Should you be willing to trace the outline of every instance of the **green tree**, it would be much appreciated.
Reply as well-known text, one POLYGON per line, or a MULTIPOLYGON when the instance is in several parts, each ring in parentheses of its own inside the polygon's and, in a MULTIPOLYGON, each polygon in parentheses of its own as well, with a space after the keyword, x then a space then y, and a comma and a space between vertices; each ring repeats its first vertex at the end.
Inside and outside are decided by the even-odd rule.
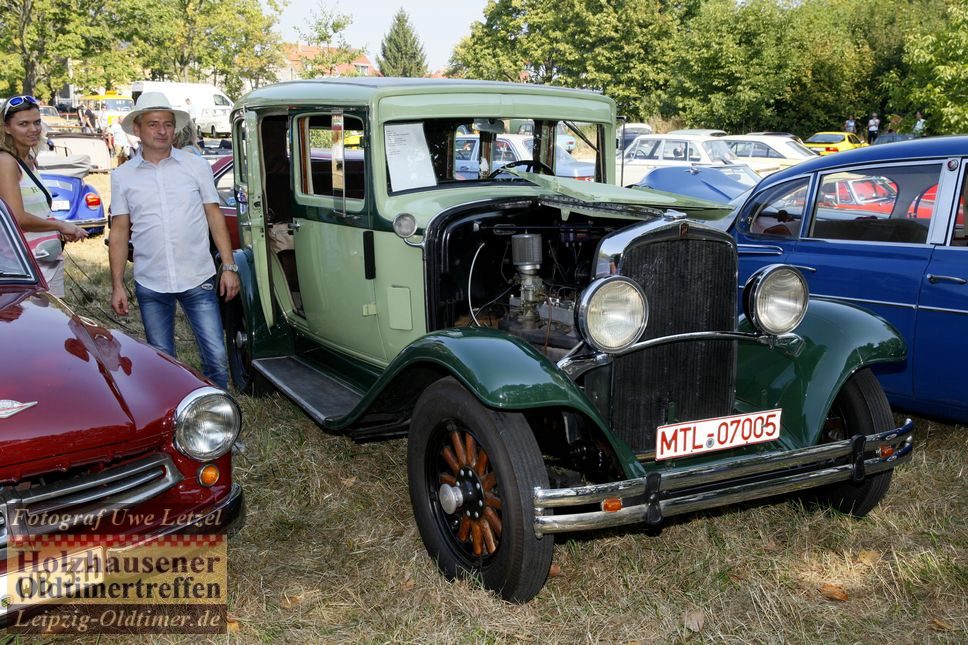
POLYGON ((472 24, 471 34, 455 46, 448 74, 462 77, 571 86, 601 91, 616 99, 620 111, 634 118, 651 114, 661 103, 667 78, 665 62, 676 23, 674 13, 663 9, 667 2, 656 0, 491 0, 485 8, 483 21, 472 24))
POLYGON ((319 76, 337 76, 339 66, 350 64, 361 54, 362 50, 350 47, 343 33, 352 23, 352 18, 344 14, 339 14, 322 5, 317 11, 313 12, 313 18, 307 30, 300 32, 301 36, 306 39, 308 44, 319 47, 319 53, 305 61, 302 74, 303 78, 311 78, 319 76))
POLYGON ((383 76, 408 77, 421 77, 426 76, 428 71, 423 46, 410 24, 408 14, 401 8, 394 17, 390 29, 384 37, 381 44, 381 52, 377 59, 377 64, 383 76))
POLYGON ((947 8, 947 19, 944 25, 934 33, 911 34, 905 42, 904 62, 910 66, 910 74, 907 79, 908 101, 929 115, 929 127, 933 134, 968 133, 968 5, 955 0, 947 8))

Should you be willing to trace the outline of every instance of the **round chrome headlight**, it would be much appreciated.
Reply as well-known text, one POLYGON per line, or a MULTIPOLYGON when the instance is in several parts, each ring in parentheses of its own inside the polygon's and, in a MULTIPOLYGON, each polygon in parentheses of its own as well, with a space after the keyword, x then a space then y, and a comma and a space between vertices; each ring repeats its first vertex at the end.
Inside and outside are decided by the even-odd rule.
POLYGON ((192 392, 181 401, 176 408, 174 423, 175 429, 174 442, 177 449, 188 457, 202 461, 212 460, 225 454, 230 449, 238 434, 241 426, 241 412, 235 400, 224 391, 211 387, 203 387, 192 392))
POLYGON ((792 266, 775 264, 763 268, 751 276, 744 289, 744 309, 747 316, 757 330, 766 334, 777 335, 788 333, 797 327, 805 315, 808 304, 808 286, 801 272, 792 266))
POLYGON ((621 351, 636 342, 641 336, 647 324, 648 318, 648 301, 638 284, 622 276, 610 276, 593 282, 582 295, 578 310, 578 325, 584 339, 597 349, 609 353, 621 351))

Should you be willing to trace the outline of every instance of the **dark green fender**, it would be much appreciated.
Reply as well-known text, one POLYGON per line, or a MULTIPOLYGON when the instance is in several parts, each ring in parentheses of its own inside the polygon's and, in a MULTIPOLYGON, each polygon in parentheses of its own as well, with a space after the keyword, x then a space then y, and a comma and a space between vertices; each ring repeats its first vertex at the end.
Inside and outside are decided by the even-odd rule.
MULTIPOLYGON (((739 343, 737 385, 737 406, 740 410, 749 411, 781 407, 783 411, 780 445, 788 449, 815 445, 818 441, 827 414, 841 388, 852 374, 862 368, 880 363, 903 361, 906 356, 906 344, 894 327, 884 320, 868 312, 850 305, 819 299, 811 299, 807 314, 794 333, 802 339, 788 349, 774 348, 752 343, 739 343)), ((741 317, 740 331, 751 331, 750 325, 741 317)))

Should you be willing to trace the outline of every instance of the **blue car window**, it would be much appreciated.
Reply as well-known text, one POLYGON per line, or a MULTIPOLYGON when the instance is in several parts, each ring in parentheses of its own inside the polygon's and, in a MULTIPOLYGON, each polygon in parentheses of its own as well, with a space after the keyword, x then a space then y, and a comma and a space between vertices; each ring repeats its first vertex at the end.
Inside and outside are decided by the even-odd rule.
POLYGON ((798 237, 805 206, 808 184, 807 178, 800 178, 774 187, 754 197, 751 210, 749 229, 751 234, 791 239, 798 237))
POLYGON ((810 235, 817 238, 860 241, 922 244, 927 241, 928 232, 935 208, 937 187, 941 169, 940 164, 920 164, 830 173, 821 177, 810 235))

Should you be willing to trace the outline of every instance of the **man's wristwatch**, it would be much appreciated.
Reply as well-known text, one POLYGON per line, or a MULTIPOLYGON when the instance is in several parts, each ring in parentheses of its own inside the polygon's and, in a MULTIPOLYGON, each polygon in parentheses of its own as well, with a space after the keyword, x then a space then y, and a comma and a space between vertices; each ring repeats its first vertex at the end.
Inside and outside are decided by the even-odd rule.
POLYGON ((240 267, 236 264, 228 264, 222 263, 221 267, 223 271, 228 271, 238 273, 240 267))

